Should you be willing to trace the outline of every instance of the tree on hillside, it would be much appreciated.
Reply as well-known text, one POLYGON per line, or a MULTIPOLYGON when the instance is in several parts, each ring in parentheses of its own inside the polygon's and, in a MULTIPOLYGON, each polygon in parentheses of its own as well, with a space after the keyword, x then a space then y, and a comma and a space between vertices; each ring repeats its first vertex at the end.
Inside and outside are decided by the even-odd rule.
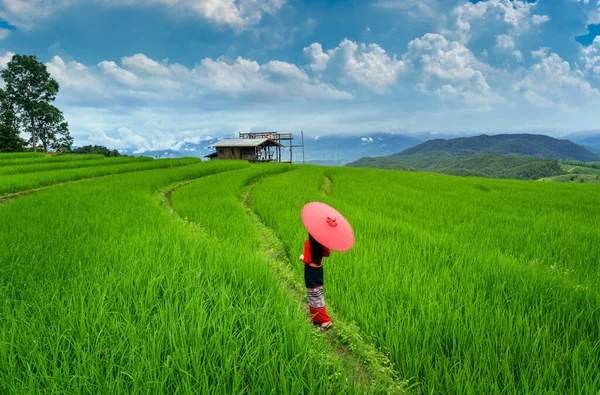
POLYGON ((36 56, 24 55, 15 54, 5 69, 0 74, 5 83, 4 96, 3 101, 13 108, 14 113, 19 120, 19 124, 31 135, 31 141, 33 148, 33 152, 37 151, 37 142, 41 111, 40 107, 44 104, 48 104, 55 100, 59 87, 58 82, 51 77, 44 64, 38 61, 36 56))
POLYGON ((46 153, 49 147, 60 152, 70 152, 70 148, 73 142, 73 139, 70 135, 68 129, 68 123, 65 121, 62 113, 59 109, 52 105, 47 103, 40 103, 36 110, 37 111, 36 116, 38 127, 38 136, 46 153))
POLYGON ((6 100, 4 100, 5 94, 4 90, 0 89, 0 152, 14 152, 23 151, 26 142, 19 136, 19 130, 17 122, 17 119, 13 110, 6 100))

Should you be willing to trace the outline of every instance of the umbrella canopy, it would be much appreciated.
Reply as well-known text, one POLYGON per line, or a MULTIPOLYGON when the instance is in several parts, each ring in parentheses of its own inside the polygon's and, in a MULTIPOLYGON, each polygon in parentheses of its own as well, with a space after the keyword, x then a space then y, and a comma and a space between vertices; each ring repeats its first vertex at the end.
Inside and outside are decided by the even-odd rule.
POLYGON ((318 202, 312 202, 305 205, 302 211, 302 220, 307 231, 320 243, 326 247, 336 251, 347 251, 354 245, 354 233, 348 221, 336 210, 332 207, 326 204, 318 202))

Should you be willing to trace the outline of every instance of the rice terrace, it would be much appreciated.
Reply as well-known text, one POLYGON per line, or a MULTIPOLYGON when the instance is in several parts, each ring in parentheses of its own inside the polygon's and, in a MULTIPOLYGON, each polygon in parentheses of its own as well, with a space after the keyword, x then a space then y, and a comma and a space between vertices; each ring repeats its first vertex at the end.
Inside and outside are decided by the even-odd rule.
POLYGON ((510 181, 394 171, 226 161, 121 159, 71 155, 46 157, 39 153, 1 154, 0 265, 0 393, 321 393, 325 392, 506 393, 597 393, 600 389, 598 268, 600 223, 597 185, 510 181), (324 335, 314 330, 301 303, 301 264, 296 259, 305 236, 298 212, 308 201, 322 201, 338 207, 353 224, 357 237, 355 249, 329 257, 327 301, 337 325, 324 335), (15 183, 15 173, 25 176, 15 183))
POLYGON ((398 394, 433 395, 600 394, 600 0, 370 0, 366 1, 246 0, 0 0, 0 395, 75 394, 121 395, 220 394, 398 394))

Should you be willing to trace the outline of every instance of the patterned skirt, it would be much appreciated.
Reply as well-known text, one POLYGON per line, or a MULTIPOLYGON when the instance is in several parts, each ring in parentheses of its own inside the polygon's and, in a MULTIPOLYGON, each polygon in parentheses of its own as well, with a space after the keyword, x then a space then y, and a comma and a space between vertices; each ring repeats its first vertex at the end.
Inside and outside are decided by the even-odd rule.
POLYGON ((324 297, 324 290, 322 285, 314 288, 307 288, 307 294, 308 298, 309 310, 312 320, 314 324, 320 324, 331 321, 331 320, 326 311, 324 297))

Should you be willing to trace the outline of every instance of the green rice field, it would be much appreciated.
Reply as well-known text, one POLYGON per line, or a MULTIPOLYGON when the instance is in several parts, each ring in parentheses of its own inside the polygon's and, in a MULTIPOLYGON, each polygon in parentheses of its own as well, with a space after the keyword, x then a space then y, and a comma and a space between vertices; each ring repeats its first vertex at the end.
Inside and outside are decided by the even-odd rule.
POLYGON ((77 393, 250 393, 317 394, 324 393, 531 394, 600 393, 600 217, 598 184, 495 180, 411 172, 226 161, 201 162, 197 159, 104 158, 92 155, 45 156, 0 154, 0 394, 77 393), (334 253, 324 261, 326 302, 335 327, 324 335, 313 328, 306 310, 302 264, 298 259, 307 236, 299 216, 303 205, 318 200, 338 208, 355 228, 356 244, 348 253, 334 253))

